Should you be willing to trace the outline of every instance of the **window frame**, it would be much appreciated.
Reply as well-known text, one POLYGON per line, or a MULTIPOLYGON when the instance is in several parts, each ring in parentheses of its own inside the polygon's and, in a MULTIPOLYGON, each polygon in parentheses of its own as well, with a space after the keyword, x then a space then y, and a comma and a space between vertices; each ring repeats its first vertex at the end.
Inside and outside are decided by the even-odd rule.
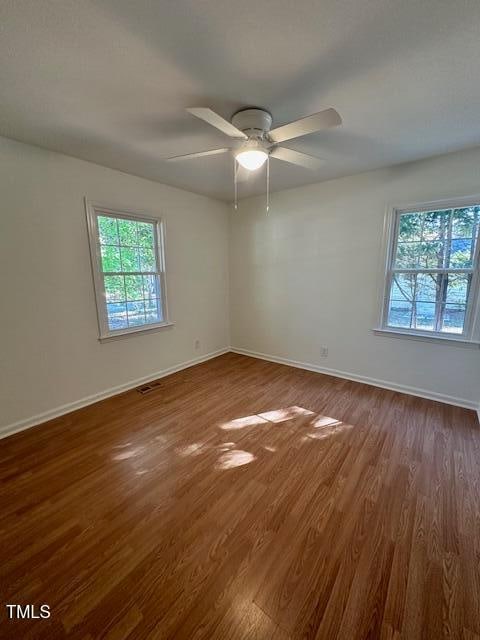
POLYGON ((96 304, 99 333, 98 339, 102 342, 137 334, 155 331, 174 324, 169 319, 167 300, 165 243, 165 223, 162 218, 150 215, 143 212, 132 211, 124 208, 118 208, 91 201, 85 198, 85 204, 92 271, 96 304), (163 315, 163 321, 118 329, 109 329, 106 296, 102 264, 100 238, 98 224, 98 215, 106 215, 112 217, 153 224, 154 234, 154 245, 157 267, 157 271, 151 273, 158 277, 161 291, 161 299, 163 315))
MULTIPOLYGON (((385 216, 383 239, 381 278, 382 285, 379 289, 379 310, 377 327, 374 332, 380 335, 384 334, 396 337, 410 338, 443 343, 452 343, 480 345, 479 325, 480 305, 480 241, 478 238, 473 258, 470 294, 466 302, 464 329, 462 333, 453 333, 389 326, 388 321, 388 314, 389 300, 394 271, 394 263, 398 241, 398 234, 400 215, 407 213, 447 209, 462 208, 474 205, 480 205, 480 195, 426 202, 402 204, 388 207, 385 216)), ((465 273, 471 269, 441 269, 437 271, 465 273)), ((411 269, 412 274, 423 271, 419 269, 411 269)))

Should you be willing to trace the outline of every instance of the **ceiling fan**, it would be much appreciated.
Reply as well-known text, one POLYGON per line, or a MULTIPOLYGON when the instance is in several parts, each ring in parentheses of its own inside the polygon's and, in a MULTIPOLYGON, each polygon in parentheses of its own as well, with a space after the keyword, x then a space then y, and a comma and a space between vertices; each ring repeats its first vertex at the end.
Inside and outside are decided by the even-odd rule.
POLYGON ((248 108, 240 110, 233 115, 230 122, 209 108, 186 108, 189 113, 220 130, 235 141, 232 146, 170 157, 168 161, 180 161, 225 153, 233 150, 235 161, 234 177, 235 181, 235 207, 237 203, 237 163, 249 172, 259 170, 267 161, 267 211, 268 204, 269 159, 273 158, 310 169, 317 169, 323 163, 320 159, 279 145, 279 143, 337 126, 342 123, 341 117, 335 109, 330 108, 276 128, 271 129, 272 117, 270 113, 265 110, 257 108, 248 108))

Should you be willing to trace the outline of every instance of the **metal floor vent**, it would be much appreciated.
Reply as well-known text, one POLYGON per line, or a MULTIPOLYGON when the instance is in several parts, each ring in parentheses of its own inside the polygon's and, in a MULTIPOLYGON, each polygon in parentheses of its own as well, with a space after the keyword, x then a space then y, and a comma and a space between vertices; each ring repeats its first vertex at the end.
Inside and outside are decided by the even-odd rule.
POLYGON ((141 395, 146 394, 157 389, 161 387, 161 385, 160 381, 153 381, 136 388, 136 389, 141 395))

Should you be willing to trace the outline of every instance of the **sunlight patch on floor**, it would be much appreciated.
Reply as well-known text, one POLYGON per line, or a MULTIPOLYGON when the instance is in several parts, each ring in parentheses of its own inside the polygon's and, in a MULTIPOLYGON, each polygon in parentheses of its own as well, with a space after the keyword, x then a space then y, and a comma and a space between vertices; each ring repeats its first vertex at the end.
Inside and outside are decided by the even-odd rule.
POLYGON ((306 417, 315 415, 314 412, 298 406, 292 406, 267 412, 245 416, 231 420, 220 425, 220 428, 224 430, 234 430, 257 426, 264 426, 269 423, 280 423, 300 417, 306 417))
POLYGON ((333 418, 326 416, 319 416, 313 421, 311 426, 314 428, 324 428, 322 427, 337 425, 342 424, 342 422, 333 418))
POLYGON ((130 459, 136 457, 141 454, 144 450, 144 447, 139 447, 128 450, 129 451, 124 451, 113 456, 112 459, 115 461, 120 461, 130 459))
POLYGON ((246 465, 254 461, 256 458, 254 455, 246 451, 240 450, 232 450, 226 452, 222 454, 215 465, 217 469, 225 470, 241 466, 246 465))
POLYGON ((200 455, 205 447, 204 443, 192 443, 192 444, 177 448, 176 451, 177 454, 183 457, 200 455))
POLYGON ((233 442, 225 442, 218 445, 217 445, 216 449, 221 452, 225 452, 235 446, 235 443, 233 442))
POLYGON ((264 419, 270 422, 278 423, 290 420, 295 418, 311 416, 315 415, 314 412, 298 406, 290 406, 292 407, 283 408, 259 414, 258 413, 259 417, 264 419))
POLYGON ((220 428, 224 430, 234 430, 241 429, 246 427, 257 426, 267 423, 267 420, 257 415, 251 415, 232 420, 221 425, 220 424, 220 428))
MULTIPOLYGON (((266 412, 244 416, 230 420, 219 425, 220 430, 233 431, 251 427, 259 427, 271 426, 288 421, 292 421, 291 427, 298 429, 302 443, 314 440, 321 440, 348 430, 353 427, 329 416, 325 416, 300 406, 294 405, 266 412)), ((220 455, 215 464, 215 468, 224 470, 251 464, 257 457, 250 452, 235 448, 235 442, 224 442, 208 445, 201 442, 195 442, 190 444, 175 448, 175 452, 182 457, 194 457, 213 449, 220 455)), ((261 443, 261 447, 265 452, 274 453, 278 447, 261 443)))
POLYGON ((318 440, 327 438, 331 436, 340 434, 353 428, 353 426, 339 421, 329 419, 331 422, 326 422, 322 425, 312 424, 314 425, 310 425, 315 428, 315 431, 311 433, 307 433, 305 437, 307 439, 314 439, 318 440))

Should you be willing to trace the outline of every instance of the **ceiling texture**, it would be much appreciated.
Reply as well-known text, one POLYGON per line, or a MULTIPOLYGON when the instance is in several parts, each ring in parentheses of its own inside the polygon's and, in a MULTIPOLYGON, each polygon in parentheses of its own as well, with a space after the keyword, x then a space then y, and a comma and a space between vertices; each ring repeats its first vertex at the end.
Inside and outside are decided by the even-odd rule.
MULTIPOLYGON (((171 164, 164 161, 165 157, 224 146, 228 138, 184 111, 187 106, 209 106, 228 120, 238 108, 263 107, 273 114, 274 127, 332 106, 343 117, 343 126, 292 141, 285 146, 325 159, 323 167, 314 172, 271 160, 271 187, 273 191, 439 154, 480 144, 480 1, 474 0, 22 0, 0 1, 0 134, 144 177, 229 201, 233 200, 233 159, 222 155, 171 164)), ((265 174, 262 170, 240 186, 240 197, 265 191, 265 174)))

